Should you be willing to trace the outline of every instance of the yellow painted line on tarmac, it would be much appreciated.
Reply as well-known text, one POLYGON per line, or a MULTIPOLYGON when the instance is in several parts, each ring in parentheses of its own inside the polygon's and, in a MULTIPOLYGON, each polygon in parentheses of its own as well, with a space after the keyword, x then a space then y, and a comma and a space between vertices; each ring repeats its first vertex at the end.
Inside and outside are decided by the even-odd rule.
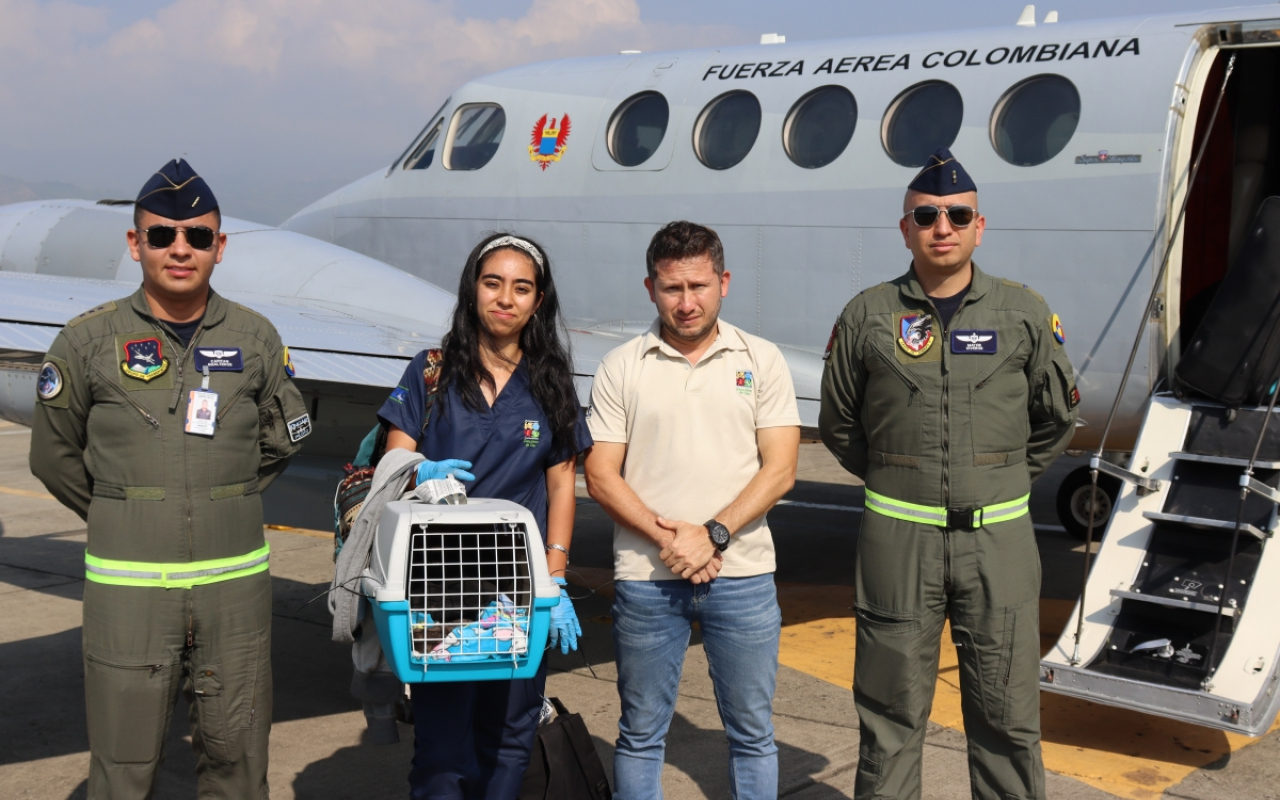
POLYGON ((332 540, 335 534, 331 531, 323 531, 319 530, 298 528, 289 526, 273 525, 264 525, 265 529, 316 538, 332 540))
POLYGON ((39 499, 56 500, 53 496, 47 493, 33 491, 1 486, 0 487, 0 494, 5 494, 39 499))
MULTIPOLYGON (((1046 768, 1117 796, 1137 800, 1153 800, 1196 770, 1259 740, 1253 738, 1050 693, 1041 692, 1043 752, 1046 768)), ((839 686, 851 689, 855 646, 854 587, 781 584, 777 585, 783 621, 779 663, 839 686)), ((957 656, 948 630, 944 630, 931 721, 963 732, 957 656)), ((1067 623, 1075 603, 1061 600, 1041 600, 1042 652, 1048 652, 1067 623)))

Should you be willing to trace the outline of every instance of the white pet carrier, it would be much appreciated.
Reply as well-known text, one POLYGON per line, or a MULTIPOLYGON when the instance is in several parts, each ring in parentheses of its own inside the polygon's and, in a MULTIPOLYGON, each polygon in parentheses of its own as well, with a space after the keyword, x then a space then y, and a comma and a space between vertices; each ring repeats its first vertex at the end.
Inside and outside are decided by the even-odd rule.
POLYGON ((363 579, 364 592, 373 598, 374 617, 387 660, 404 682, 462 681, 532 677, 537 670, 548 638, 551 608, 559 602, 560 588, 549 577, 542 539, 531 511, 505 500, 473 498, 461 505, 434 505, 409 501, 390 502, 386 507, 363 579))

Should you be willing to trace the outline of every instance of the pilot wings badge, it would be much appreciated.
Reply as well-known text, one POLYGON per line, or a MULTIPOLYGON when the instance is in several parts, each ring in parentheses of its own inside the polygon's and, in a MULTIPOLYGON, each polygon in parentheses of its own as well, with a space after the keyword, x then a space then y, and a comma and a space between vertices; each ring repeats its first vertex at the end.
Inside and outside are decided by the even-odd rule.
POLYGON ((543 115, 533 127, 529 152, 531 161, 538 163, 543 171, 547 170, 549 163, 559 161, 567 146, 571 123, 569 115, 565 114, 558 125, 553 115, 543 115))
POLYGON ((923 355, 930 347, 934 340, 932 321, 932 316, 927 314, 909 314, 901 317, 899 323, 899 334, 898 343, 907 354, 916 357, 923 355))
POLYGON ((951 352, 957 354, 993 354, 997 352, 998 335, 996 330, 953 330, 951 341, 951 352))

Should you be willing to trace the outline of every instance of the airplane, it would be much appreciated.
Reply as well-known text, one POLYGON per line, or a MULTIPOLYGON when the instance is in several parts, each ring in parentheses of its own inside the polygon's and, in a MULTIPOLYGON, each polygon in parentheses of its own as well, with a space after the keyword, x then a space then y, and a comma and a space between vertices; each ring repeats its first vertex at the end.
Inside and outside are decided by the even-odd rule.
MULTIPOLYGON (((1148 397, 1175 364, 1262 199, 1277 191, 1278 160, 1270 146, 1280 75, 1280 11, 1268 6, 1094 21, 1037 23, 1030 5, 1016 25, 992 29, 790 43, 769 34, 756 46, 566 59, 518 67, 475 79, 456 89, 391 165, 314 202, 280 226, 355 250, 438 284, 447 281, 481 232, 499 227, 522 231, 548 246, 562 284, 566 315, 576 329, 636 334, 653 316, 639 285, 646 242, 658 226, 676 217, 711 225, 721 236, 733 282, 722 313, 734 323, 780 344, 793 371, 806 427, 816 424, 821 355, 833 321, 851 295, 904 272, 909 262, 897 226, 903 189, 936 146, 949 146, 976 179, 988 231, 976 258, 985 271, 1025 283, 1042 294, 1065 324, 1066 346, 1078 373, 1082 404, 1073 451, 1095 448, 1139 326, 1145 341, 1106 448, 1115 462, 1131 451, 1148 397), (1183 229, 1171 240, 1174 219, 1186 196, 1190 163, 1219 86, 1227 52, 1240 57, 1183 229), (1166 252, 1170 260, 1154 315, 1143 321, 1147 295, 1166 252)), ((1065 526, 1081 538, 1087 525, 1087 467, 1064 480, 1058 506, 1065 526)), ((1104 522, 1119 485, 1103 475, 1099 514, 1104 522)))
MULTIPOLYGON (((1026 283, 1044 296, 1065 324, 1066 346, 1078 373, 1082 404, 1073 450, 1095 448, 1139 326, 1145 342, 1108 443, 1109 457, 1119 462, 1132 449, 1149 396, 1175 362, 1255 210, 1280 177, 1268 143, 1275 120, 1280 14, 1273 5, 1098 21, 1037 23, 1031 6, 1014 25, 990 29, 788 43, 772 34, 753 46, 566 59, 517 67, 473 80, 455 90, 391 164, 305 207, 275 230, 228 218, 232 244, 213 285, 268 314, 295 352, 334 361, 305 387, 338 433, 309 452, 353 453, 352 413, 366 420, 382 389, 395 384, 392 364, 343 377, 339 366, 391 359, 396 365, 439 335, 452 301, 447 292, 469 250, 484 232, 510 229, 538 239, 552 255, 572 336, 581 394, 607 348, 647 328, 653 313, 640 286, 647 240, 666 221, 688 217, 719 232, 733 279, 724 318, 780 344, 793 375, 807 436, 815 435, 823 349, 833 321, 850 296, 903 272, 910 263, 896 226, 903 189, 936 146, 949 146, 976 178, 989 228, 977 260, 986 272, 1026 283), (1230 49, 1240 58, 1202 179, 1190 199, 1186 223, 1172 239, 1173 220, 1186 195, 1189 166, 1230 49), (1155 314, 1142 320, 1146 294, 1167 251, 1170 261, 1155 314)), ((0 318, 5 326, 58 325, 100 297, 123 295, 138 273, 123 253, 121 209, 66 200, 0 207, 0 318)), ((11 365, 32 362, 52 333, 26 341, 0 341, 11 353, 0 367, 0 417, 29 420, 34 376, 11 365)), ((1062 482, 1058 508, 1067 529, 1080 534, 1087 525, 1088 472, 1082 467, 1062 482)), ((1105 507, 1119 489, 1103 479, 1105 507)))

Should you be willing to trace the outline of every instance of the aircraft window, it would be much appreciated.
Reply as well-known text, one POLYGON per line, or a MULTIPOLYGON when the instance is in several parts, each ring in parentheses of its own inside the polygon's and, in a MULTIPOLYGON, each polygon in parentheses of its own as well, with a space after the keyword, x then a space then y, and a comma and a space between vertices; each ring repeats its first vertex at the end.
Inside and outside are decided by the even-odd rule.
POLYGON ((472 104, 461 106, 454 114, 446 143, 443 165, 449 170, 474 170, 482 168, 491 160, 501 143, 505 127, 505 114, 501 106, 494 104, 472 104))
POLYGON ((425 169, 432 163, 437 141, 444 121, 439 119, 434 125, 426 136, 405 162, 403 169, 425 169))
POLYGON ((794 104, 787 117, 783 130, 783 141, 786 152, 793 162, 801 167, 811 169, 826 166, 840 156, 851 140, 857 122, 857 103, 851 92, 841 86, 825 86, 808 93, 794 104))
POLYGON ((711 101, 702 112, 694 128, 693 136, 695 153, 701 162, 712 169, 721 170, 731 168, 743 160, 755 143, 761 123, 761 109, 758 99, 750 92, 734 91, 722 95, 711 101))
POLYGON ((949 83, 938 81, 928 81, 911 86, 893 101, 885 115, 882 131, 882 142, 887 153, 893 161, 903 166, 922 167, 934 151, 941 147, 950 147, 958 134, 963 116, 963 101, 957 89, 949 83))
POLYGON ((1017 166, 1032 166, 1044 163, 1060 153, 1071 139, 1078 124, 1081 106, 1079 92, 1070 81, 1059 75, 1038 75, 1014 85, 998 102, 992 117, 991 135, 993 147, 1004 160, 1017 166))
POLYGON ((611 118, 607 137, 609 154, 619 164, 626 167, 638 166, 650 158, 663 140, 669 119, 669 106, 663 95, 657 92, 644 92, 630 97, 620 105, 611 118))

